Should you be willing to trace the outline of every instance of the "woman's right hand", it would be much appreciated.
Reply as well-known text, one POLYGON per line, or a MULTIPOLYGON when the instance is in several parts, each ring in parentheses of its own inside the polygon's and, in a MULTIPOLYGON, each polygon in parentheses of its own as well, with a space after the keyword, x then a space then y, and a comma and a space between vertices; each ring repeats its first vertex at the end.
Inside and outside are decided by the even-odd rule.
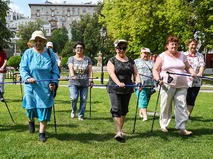
POLYGON ((157 85, 161 85, 162 87, 163 83, 164 85, 163 78, 160 79, 160 78, 156 81, 157 83, 157 85))
POLYGON ((33 78, 28 78, 27 81, 29 83, 35 83, 37 81, 33 78))
POLYGON ((117 84, 119 87, 125 87, 125 84, 121 82, 117 84))
POLYGON ((77 78, 75 75, 71 77, 73 79, 71 80, 76 80, 77 78))

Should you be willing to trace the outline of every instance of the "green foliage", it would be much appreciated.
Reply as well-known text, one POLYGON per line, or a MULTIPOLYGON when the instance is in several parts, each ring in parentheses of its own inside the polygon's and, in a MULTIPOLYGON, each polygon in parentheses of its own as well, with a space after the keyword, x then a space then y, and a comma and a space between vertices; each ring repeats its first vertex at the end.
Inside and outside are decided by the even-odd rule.
POLYGON ((128 50, 133 56, 136 52, 135 57, 140 48, 144 46, 150 48, 152 52, 157 53, 164 51, 165 42, 168 35, 176 35, 180 40, 179 50, 184 50, 186 47, 186 41, 187 41, 194 36, 201 40, 202 44, 202 49, 206 46, 211 47, 213 40, 213 16, 212 18, 213 5, 212 0, 199 1, 177 0, 139 0, 135 1, 129 0, 124 1, 112 0, 104 0, 104 6, 101 13, 105 16, 99 16, 99 21, 105 24, 107 28, 109 35, 116 39, 120 38, 125 39, 129 41, 129 48, 128 50))
POLYGON ((73 50, 74 50, 73 46, 74 48, 74 42, 72 41, 68 42, 70 41, 67 41, 64 48, 60 53, 60 55, 64 58, 65 57, 69 57, 74 55, 73 50))
POLYGON ((6 19, 7 11, 10 9, 8 5, 10 1, 9 0, 5 0, 5 1, 0 0, 0 31, 1 29, 0 34, 0 43, 3 47, 7 48, 9 46, 10 38, 12 38, 13 34, 6 26, 6 19))
POLYGON ((50 41, 53 42, 53 46, 54 46, 53 48, 54 52, 58 52, 61 56, 61 52, 65 46, 66 42, 68 42, 68 32, 66 28, 64 27, 60 27, 62 28, 56 29, 53 31, 52 32, 51 38, 50 41))
MULTIPOLYGON (((71 40, 73 44, 77 41, 81 41, 84 42, 85 46, 85 55, 89 56, 95 64, 96 62, 95 57, 96 57, 98 52, 101 51, 102 51, 102 39, 100 36, 100 30, 102 26, 98 22, 98 13, 101 11, 98 11, 97 14, 91 15, 93 16, 86 14, 88 15, 81 16, 81 20, 78 22, 79 21, 75 21, 69 26, 71 26, 72 40, 71 40)), ((113 55, 114 51, 112 51, 113 45, 113 41, 110 36, 107 36, 105 40, 104 39, 105 45, 104 44, 105 52, 105 60, 113 55)), ((98 10, 102 9, 101 8, 101 4, 100 4, 97 9, 98 10)))
POLYGON ((100 48, 100 36, 99 31, 100 25, 98 24, 98 20, 97 15, 94 15, 92 16, 88 14, 84 16, 81 16, 81 20, 79 22, 75 21, 70 25, 72 29, 71 28, 72 38, 73 43, 80 41, 84 42, 85 46, 85 55, 89 56, 90 57, 94 57, 94 56, 100 48))
POLYGON ((63 57, 61 61, 61 66, 65 68, 67 68, 67 62, 69 57, 63 57))
POLYGON ((29 40, 30 39, 33 32, 37 30, 42 30, 44 33, 45 35, 45 31, 43 29, 43 24, 44 24, 41 19, 38 19, 34 22, 30 22, 27 24, 23 24, 19 25, 19 30, 18 35, 20 39, 20 40, 17 41, 17 45, 20 50, 21 53, 25 53, 23 52, 28 48, 27 44, 29 40))
POLYGON ((11 57, 10 57, 7 63, 7 65, 13 67, 17 69, 18 67, 19 69, 20 60, 21 62, 21 56, 13 56, 11 57))

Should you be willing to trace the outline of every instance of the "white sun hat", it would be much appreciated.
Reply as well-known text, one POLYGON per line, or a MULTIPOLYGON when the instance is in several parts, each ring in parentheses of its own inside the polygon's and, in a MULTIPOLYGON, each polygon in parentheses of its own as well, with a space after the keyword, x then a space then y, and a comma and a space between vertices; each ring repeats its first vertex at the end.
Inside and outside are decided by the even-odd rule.
POLYGON ((149 48, 147 48, 143 47, 142 49, 141 47, 141 53, 146 52, 151 53, 149 48))
POLYGON ((52 47, 53 49, 53 43, 51 42, 47 42, 46 47, 52 47))
POLYGON ((118 43, 125 43, 127 46, 128 42, 126 40, 122 39, 118 40, 117 39, 114 43, 114 47, 116 47, 120 44, 118 43))
POLYGON ((29 41, 34 41, 36 37, 39 37, 45 40, 46 42, 47 40, 44 35, 42 31, 34 31, 32 34, 32 35, 29 41))

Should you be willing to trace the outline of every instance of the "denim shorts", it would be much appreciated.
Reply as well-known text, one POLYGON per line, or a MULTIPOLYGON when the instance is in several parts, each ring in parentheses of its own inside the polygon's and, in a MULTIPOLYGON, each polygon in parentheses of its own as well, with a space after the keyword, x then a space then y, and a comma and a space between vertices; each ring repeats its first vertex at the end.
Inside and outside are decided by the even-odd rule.
POLYGON ((29 109, 25 110, 27 111, 27 117, 30 119, 35 118, 39 118, 37 119, 41 122, 46 121, 50 121, 52 109, 52 107, 48 107, 50 108, 41 108, 29 109))

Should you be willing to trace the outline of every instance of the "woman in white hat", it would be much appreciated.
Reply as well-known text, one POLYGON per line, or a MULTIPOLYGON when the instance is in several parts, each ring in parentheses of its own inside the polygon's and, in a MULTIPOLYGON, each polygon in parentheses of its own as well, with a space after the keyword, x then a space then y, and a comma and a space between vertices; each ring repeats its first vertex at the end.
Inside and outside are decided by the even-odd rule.
POLYGON ((134 84, 133 77, 137 75, 136 82, 136 83, 140 82, 136 67, 134 61, 129 58, 126 56, 127 44, 128 44, 126 40, 120 39, 122 40, 116 40, 114 43, 116 54, 114 57, 110 58, 107 64, 107 70, 109 74, 109 78, 107 90, 109 95, 111 106, 111 112, 116 130, 116 134, 114 138, 119 141, 124 141, 124 137, 123 128, 126 116, 128 112, 129 103, 131 96, 131 95, 134 91, 133 87, 130 86, 134 84))
POLYGON ((59 79, 59 72, 55 58, 51 49, 50 55, 49 55, 45 46, 47 40, 46 39, 42 31, 35 31, 32 35, 30 41, 34 47, 26 50, 23 55, 21 60, 20 67, 20 73, 22 78, 25 83, 24 85, 25 97, 24 95, 22 106, 26 109, 29 120, 29 129, 30 133, 35 133, 35 123, 34 118, 38 118, 40 123, 39 134, 39 141, 46 142, 46 137, 45 135, 47 126, 47 122, 50 121, 52 107, 54 103, 53 96, 53 90, 55 89, 55 85, 59 82, 56 80, 48 80, 40 82, 36 82, 37 80, 48 79, 59 79))
MULTIPOLYGON (((142 47, 141 49, 140 58, 136 59, 135 62, 137 68, 140 75, 140 79, 143 86, 148 87, 142 89, 139 95, 139 109, 140 107, 139 115, 142 119, 143 117, 143 121, 147 121, 148 120, 147 113, 147 109, 149 102, 151 94, 151 85, 152 87, 154 84, 154 80, 152 79, 153 75, 152 76, 152 71, 154 64, 153 60, 149 60, 150 53, 151 53, 149 48, 142 47), (150 88, 148 88, 149 86, 150 88)), ((137 88, 136 91, 135 91, 138 98, 138 96, 139 91, 137 88)))

